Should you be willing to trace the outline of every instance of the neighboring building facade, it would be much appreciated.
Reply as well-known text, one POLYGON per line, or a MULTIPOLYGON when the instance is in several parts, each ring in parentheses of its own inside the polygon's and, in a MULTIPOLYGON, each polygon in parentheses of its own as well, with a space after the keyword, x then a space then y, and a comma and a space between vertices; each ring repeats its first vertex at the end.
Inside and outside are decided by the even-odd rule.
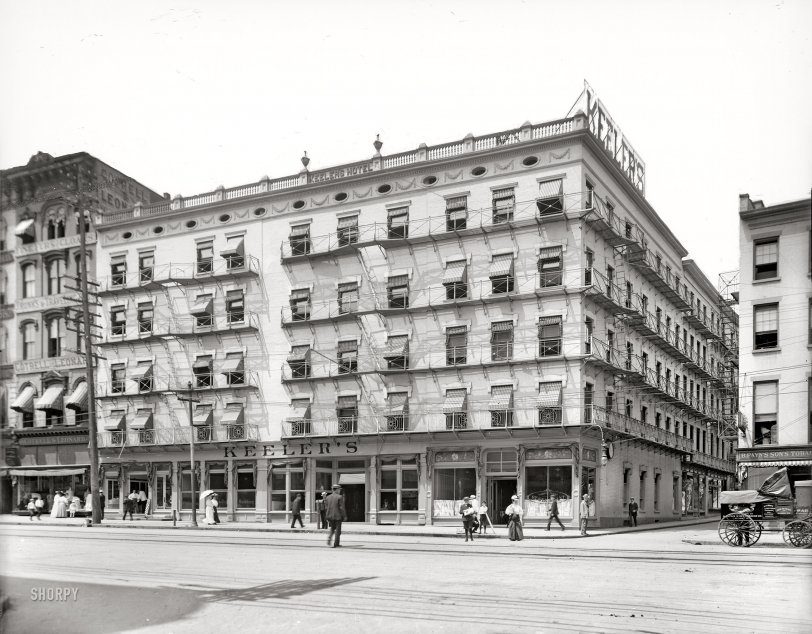
MULTIPOLYGON (((137 202, 155 202, 160 196, 84 152, 54 158, 41 152, 32 157, 27 165, 0 171, 0 209, 2 213, 0 256, 2 268, 0 275, 0 341, 4 342, 0 354, 3 460, 0 480, 2 513, 16 510, 26 496, 38 492, 44 497, 57 490, 70 490, 82 494, 89 482, 86 363, 74 328, 66 319, 69 308, 78 306, 73 277, 79 275, 79 207, 82 202, 103 214, 132 206, 137 202)), ((85 214, 90 274, 94 273, 95 236, 89 212, 85 214)))
POLYGON ((812 259, 810 248, 812 217, 809 198, 767 207, 745 194, 740 197, 740 313, 743 319, 741 362, 741 410, 745 417, 736 461, 744 478, 742 488, 756 489, 779 467, 786 466, 792 483, 812 479, 812 259))
POLYGON ((476 493, 498 522, 513 493, 521 495, 529 523, 545 523, 550 495, 557 494, 563 520, 577 525, 579 496, 588 493, 595 502, 595 521, 608 527, 626 522, 629 497, 638 498, 643 522, 665 521, 713 507, 715 494, 734 473, 730 444, 717 433, 730 409, 730 351, 738 324, 723 322, 719 296, 643 196, 640 179, 628 176, 596 139, 596 113, 589 114, 388 156, 377 153, 369 160, 317 171, 292 176, 136 208, 99 218, 97 267, 105 328, 99 386, 101 450, 109 512, 133 489, 146 489, 154 514, 192 510, 189 412, 181 393, 192 381, 196 487, 221 493, 221 515, 233 521, 288 521, 292 498, 301 491, 312 513, 316 496, 336 481, 344 487, 350 521, 411 524, 457 522, 461 497, 476 493), (602 435, 612 456, 601 464, 602 435))

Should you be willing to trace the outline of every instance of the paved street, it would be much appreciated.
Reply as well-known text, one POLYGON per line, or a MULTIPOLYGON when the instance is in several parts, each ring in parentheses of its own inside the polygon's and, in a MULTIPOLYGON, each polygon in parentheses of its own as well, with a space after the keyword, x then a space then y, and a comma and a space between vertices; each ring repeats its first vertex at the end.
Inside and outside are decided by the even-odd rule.
POLYGON ((517 544, 498 538, 467 544, 456 538, 346 535, 341 549, 328 549, 320 534, 238 533, 187 530, 24 526, 0 526, 5 553, 0 570, 10 605, 4 616, 4 631, 15 633, 121 632, 298 631, 407 632, 461 631, 696 632, 727 630, 739 632, 807 632, 812 613, 808 596, 812 583, 812 552, 780 548, 780 535, 765 535, 764 544, 744 551, 717 544, 714 523, 699 526, 580 539, 526 540, 517 544))

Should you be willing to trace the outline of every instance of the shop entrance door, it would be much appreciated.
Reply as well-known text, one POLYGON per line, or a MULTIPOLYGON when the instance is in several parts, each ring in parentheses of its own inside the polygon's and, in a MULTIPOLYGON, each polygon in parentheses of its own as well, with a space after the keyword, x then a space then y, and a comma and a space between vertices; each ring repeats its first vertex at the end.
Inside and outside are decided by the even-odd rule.
POLYGON ((487 480, 487 504, 489 508, 489 516, 493 525, 506 524, 508 519, 504 514, 505 509, 511 504, 511 497, 517 493, 517 479, 508 477, 489 477, 487 480))
MULTIPOLYGON (((139 477, 130 477, 130 485, 128 495, 134 491, 136 494, 142 491, 149 497, 148 481, 139 477)), ((137 501, 134 511, 138 513, 145 513, 146 509, 146 502, 137 501)))
POLYGON ((171 482, 169 474, 158 474, 156 477, 156 485, 154 499, 154 510, 166 510, 171 508, 171 482))
POLYGON ((342 487, 345 499, 345 506, 348 522, 365 522, 365 484, 343 484, 342 487))

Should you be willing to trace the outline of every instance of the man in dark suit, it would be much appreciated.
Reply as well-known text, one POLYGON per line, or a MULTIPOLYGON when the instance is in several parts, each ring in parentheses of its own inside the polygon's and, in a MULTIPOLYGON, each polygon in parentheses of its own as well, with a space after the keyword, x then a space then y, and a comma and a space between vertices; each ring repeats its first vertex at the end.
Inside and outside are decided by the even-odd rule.
POLYGON ((328 546, 340 547, 341 525, 347 518, 344 499, 339 484, 332 484, 332 493, 325 499, 326 516, 330 529, 327 542, 328 546), (332 543, 335 534, 335 544, 332 543))
POLYGON ((101 488, 99 491, 100 509, 101 518, 103 521, 105 512, 106 504, 106 498, 101 488))
POLYGON ((637 521, 638 511, 639 507, 634 498, 632 497, 628 506, 628 510, 630 523, 631 526, 637 526, 637 521))
POLYGON ((553 519, 558 523, 562 531, 566 529, 565 528, 559 517, 559 512, 558 507, 557 498, 556 494, 552 494, 550 498, 550 502, 549 515, 548 522, 546 530, 549 531, 552 523, 553 519))

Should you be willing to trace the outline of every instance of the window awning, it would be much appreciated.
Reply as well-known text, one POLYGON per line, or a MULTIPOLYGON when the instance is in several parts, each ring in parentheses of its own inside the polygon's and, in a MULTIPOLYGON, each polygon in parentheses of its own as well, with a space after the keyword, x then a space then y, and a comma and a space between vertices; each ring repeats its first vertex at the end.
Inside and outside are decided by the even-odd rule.
POLYGON ((36 400, 35 407, 37 410, 44 411, 63 411, 63 398, 64 388, 61 386, 52 386, 47 388, 42 397, 36 400))
POLYGON ((393 358, 397 358, 405 356, 408 344, 408 336, 404 335, 400 335, 396 336, 390 336, 387 342, 387 346, 383 356, 386 359, 393 358))
POLYGON ((43 469, 9 469, 6 475, 20 477, 59 477, 85 474, 89 470, 86 468, 47 468, 43 469))
POLYGON ((139 362, 132 372, 131 376, 131 380, 138 381, 138 380, 150 378, 152 376, 153 366, 151 361, 143 361, 139 362))
POLYGON ((227 239, 226 248, 220 252, 220 255, 225 258, 227 257, 240 256, 244 255, 244 236, 232 236, 227 239))
POLYGON ((463 411, 465 408, 467 393, 466 389, 453 389, 451 390, 447 390, 443 406, 443 413, 453 413, 463 411))
POLYGON ((29 236, 33 236, 34 232, 35 219, 27 219, 19 222, 15 229, 15 235, 19 237, 29 236))
POLYGON ((226 358, 222 365, 221 370, 222 374, 236 373, 243 372, 244 364, 244 357, 242 352, 236 352, 234 353, 227 353, 226 358))
POLYGON ((364 485, 366 482, 366 477, 364 473, 354 473, 350 474, 346 473, 339 474, 338 484, 343 485, 350 485, 359 484, 364 485))
POLYGON ((293 289, 290 294, 290 300, 292 301, 305 299, 309 299, 310 295, 310 289, 293 289))
POLYGON ((126 414, 125 410, 113 410, 107 418, 103 422, 103 428, 107 431, 123 431, 125 428, 126 418, 126 414))
POLYGON ((296 237, 301 237, 309 235, 310 229, 310 224, 305 224, 303 225, 299 225, 291 227, 290 236, 291 238, 296 237))
POLYGON ((408 285, 409 281, 408 275, 397 275, 388 277, 387 286, 390 288, 408 285))
POLYGON ((501 321, 499 322, 495 322, 491 324, 491 333, 504 332, 511 332, 513 329, 513 321, 501 321))
POLYGON ((194 304, 190 308, 190 314, 194 316, 206 316, 212 314, 213 297, 209 296, 203 296, 205 297, 198 298, 194 304))
POLYGON ((505 410, 512 409, 513 403, 513 386, 509 385, 503 386, 493 386, 491 389, 491 398, 489 402, 489 410, 505 410))
POLYGON ((291 404, 291 416, 287 419, 293 421, 309 420, 311 416, 310 410, 311 406, 310 401, 304 400, 299 401, 293 401, 291 404))
POLYGON ((561 407, 562 401, 562 382, 547 382, 539 384, 538 408, 548 408, 561 407))
POLYGON ((540 249, 539 254, 539 259, 556 258, 560 258, 562 253, 562 246, 554 246, 552 247, 545 247, 540 249))
POLYGON ((293 346, 287 358, 287 362, 296 361, 304 361, 308 359, 310 351, 310 345, 299 345, 297 346, 293 346))
POLYGON ((556 179, 554 180, 547 181, 539 183, 539 198, 555 198, 561 196, 563 193, 563 179, 556 179))
POLYGON ((460 261, 448 262, 446 266, 442 282, 444 284, 460 283, 465 282, 467 261, 461 259, 460 261))
POLYGON ((514 258, 513 253, 509 254, 495 255, 492 260, 489 272, 489 277, 500 277, 512 274, 514 258))
POLYGON ((408 403, 408 392, 399 392, 397 393, 389 393, 387 400, 387 415, 404 415, 407 409, 408 403))
POLYGON ((220 421, 222 424, 235 425, 241 425, 244 421, 244 409, 242 404, 228 404, 225 409, 220 421))
POLYGON ((193 364, 193 370, 210 370, 212 364, 212 360, 211 356, 198 356, 195 360, 193 364))
POLYGON ((87 410, 88 398, 88 385, 86 381, 81 381, 76 387, 65 404, 66 409, 67 408, 78 412, 87 410))
POLYGON ((18 395, 11 405, 11 409, 21 413, 29 413, 33 411, 33 407, 35 396, 35 389, 31 386, 26 386, 18 395))
POLYGON ((193 425, 198 426, 211 426, 213 421, 213 407, 209 404, 200 404, 196 406, 193 418, 193 425))
POLYGON ((446 200, 446 207, 447 211, 465 209, 467 205, 467 196, 460 196, 458 197, 450 198, 446 200))
POLYGON ((538 322, 539 328, 539 333, 541 333, 543 327, 550 326, 560 326, 561 322, 561 317, 541 317, 538 322))
POLYGON ((388 218, 392 219, 394 224, 394 219, 399 219, 405 222, 405 218, 408 214, 409 208, 407 207, 396 207, 388 210, 388 218))
POLYGON ((339 341, 337 344, 337 352, 340 353, 353 352, 357 352, 358 348, 358 344, 356 340, 350 340, 346 341, 339 341))
POLYGON ((337 407, 342 409, 347 408, 353 408, 357 407, 357 396, 342 396, 338 398, 337 407))
POLYGON ((354 216, 343 217, 338 219, 337 228, 342 229, 358 226, 358 216, 356 215, 354 216))
POLYGON ((152 409, 143 408, 138 410, 130 426, 132 430, 139 430, 151 429, 153 425, 153 413, 152 409))
POLYGON ((452 336, 465 335, 467 332, 467 326, 454 326, 446 328, 446 336, 452 336))

